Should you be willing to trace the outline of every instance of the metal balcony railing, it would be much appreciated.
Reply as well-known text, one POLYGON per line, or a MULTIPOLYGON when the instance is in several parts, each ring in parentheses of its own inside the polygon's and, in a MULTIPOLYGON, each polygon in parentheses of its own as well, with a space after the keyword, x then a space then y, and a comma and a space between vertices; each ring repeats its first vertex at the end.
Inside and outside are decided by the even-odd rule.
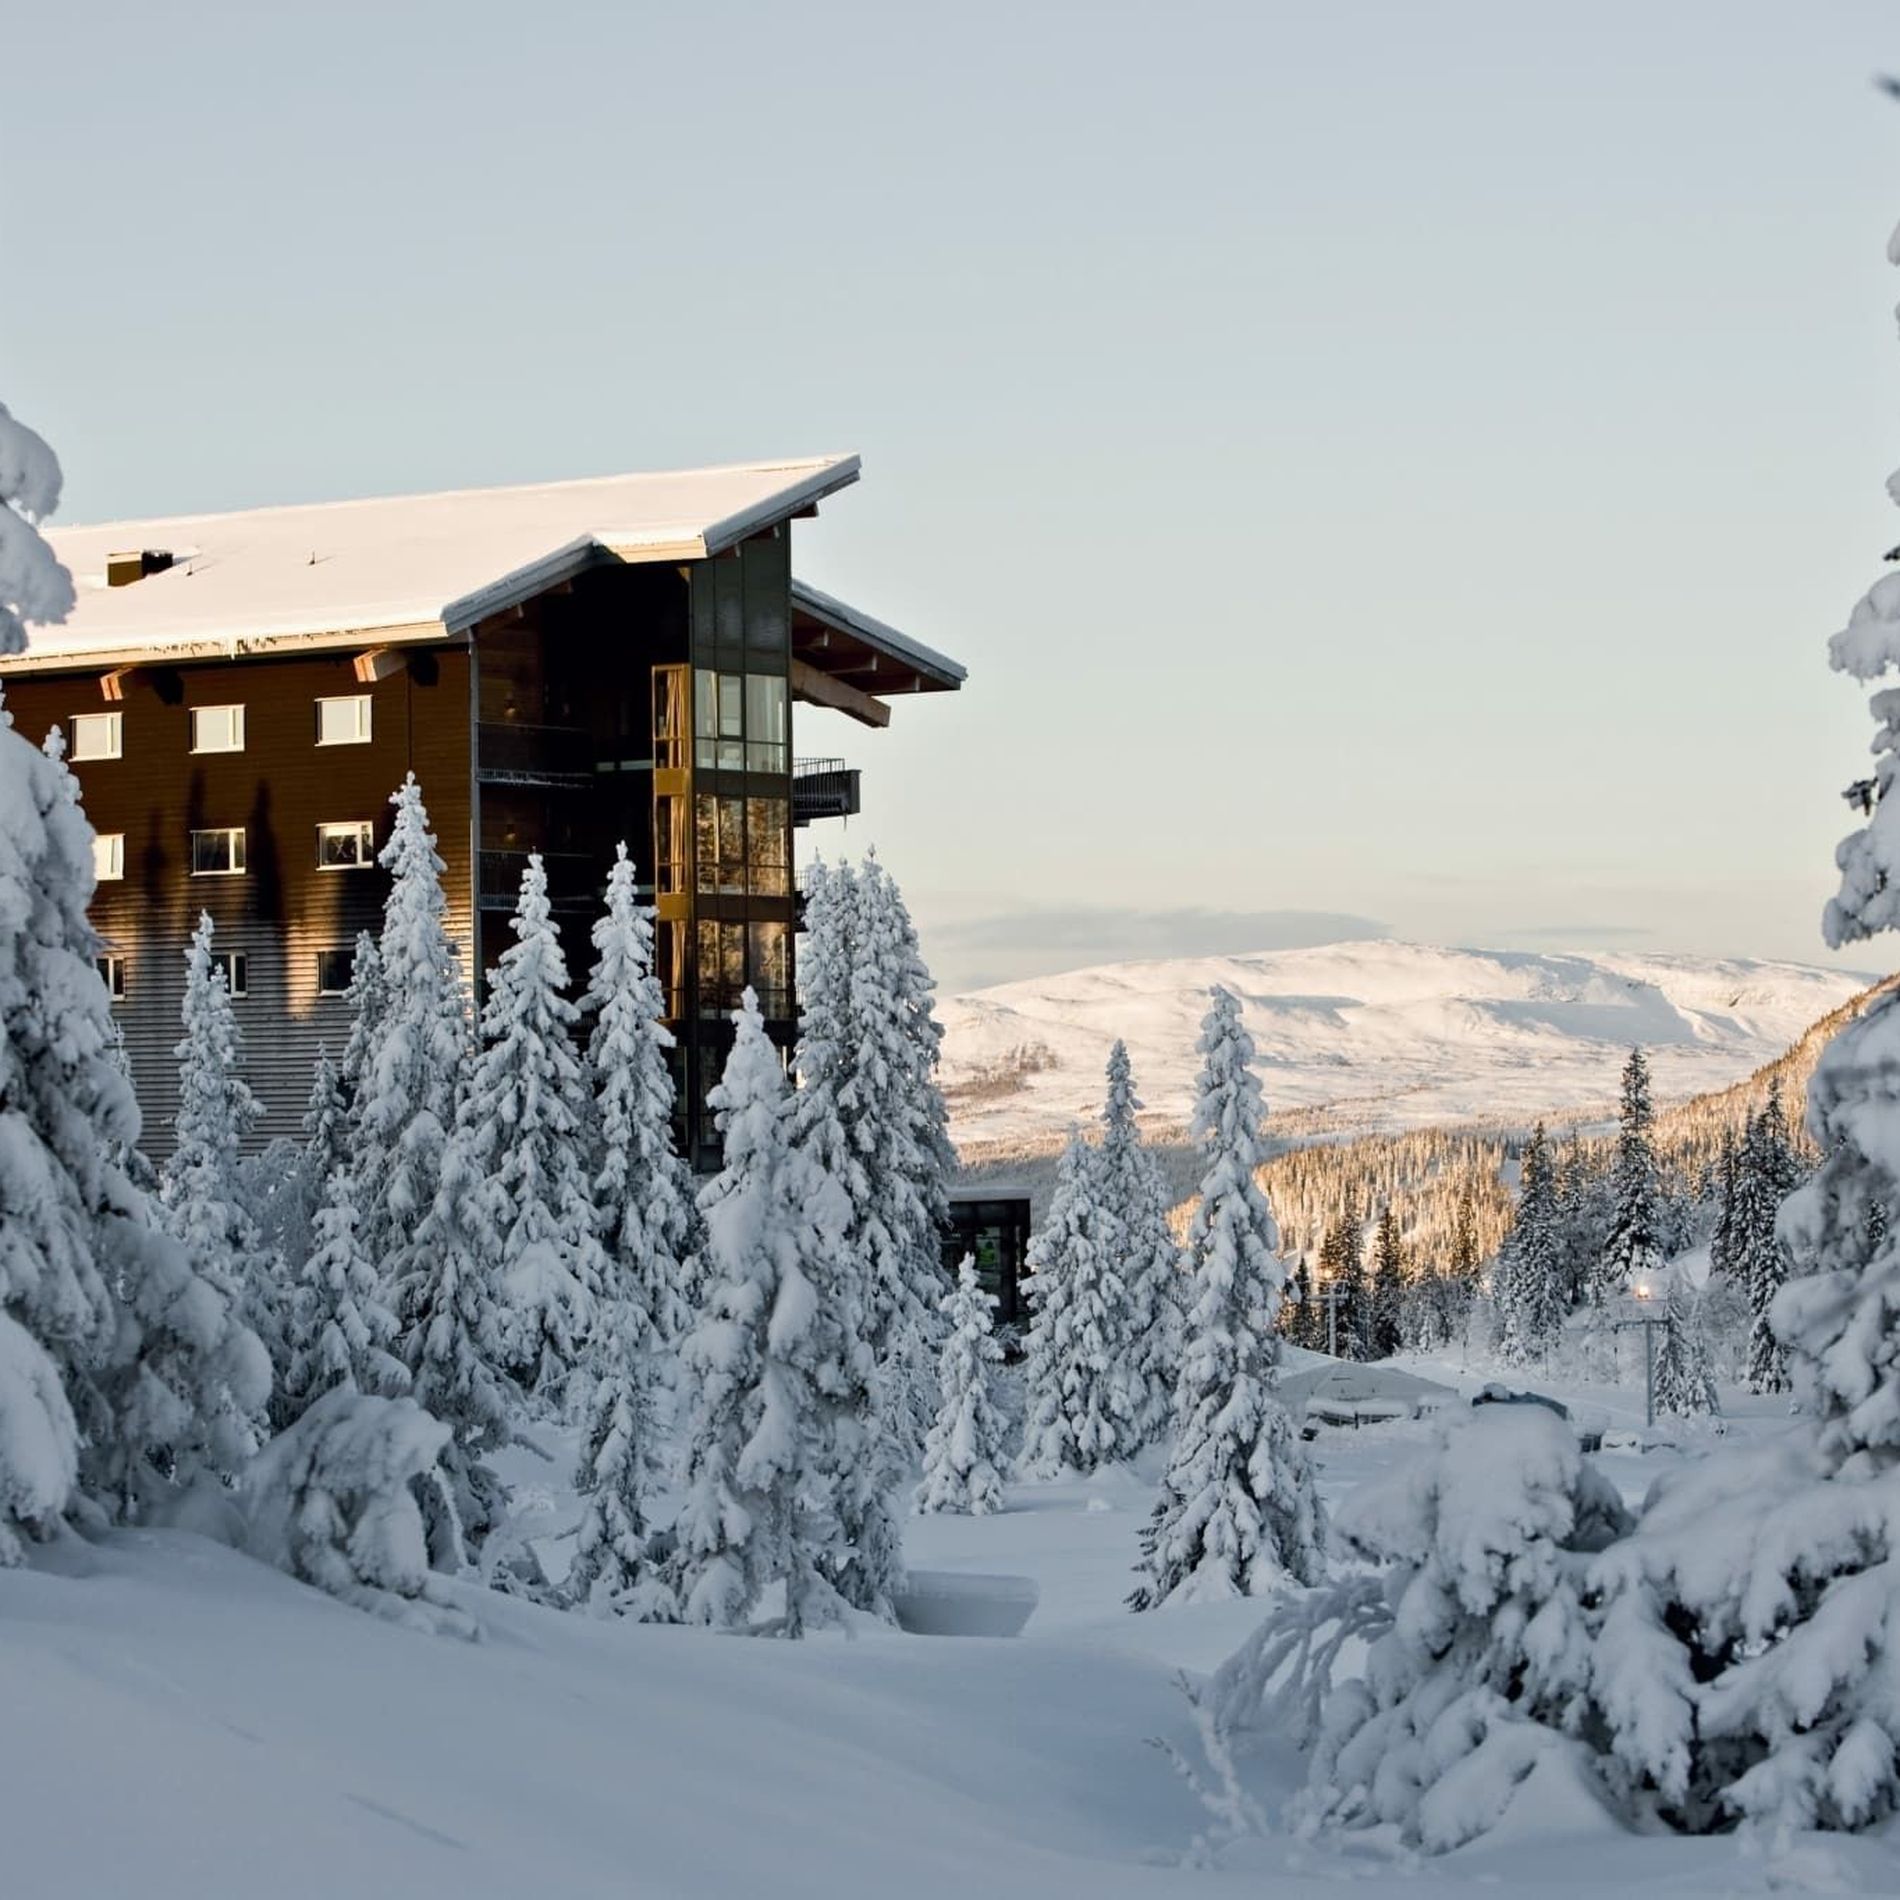
MULTIPOLYGON (((561 909, 593 906, 598 900, 602 881, 599 868, 586 853, 545 853, 540 853, 548 881, 551 906, 561 909)), ((478 855, 478 898, 481 909, 513 909, 518 899, 521 878, 528 862, 529 852, 482 850, 478 855)))
POLYGON ((596 750, 593 735, 581 728, 529 725, 508 722, 478 723, 476 738, 477 776, 482 782, 550 787, 589 787, 595 782, 596 750))
POLYGON ((794 825, 803 827, 817 820, 849 817, 861 811, 859 770, 847 767, 842 759, 818 758, 795 760, 792 779, 792 808, 794 825))

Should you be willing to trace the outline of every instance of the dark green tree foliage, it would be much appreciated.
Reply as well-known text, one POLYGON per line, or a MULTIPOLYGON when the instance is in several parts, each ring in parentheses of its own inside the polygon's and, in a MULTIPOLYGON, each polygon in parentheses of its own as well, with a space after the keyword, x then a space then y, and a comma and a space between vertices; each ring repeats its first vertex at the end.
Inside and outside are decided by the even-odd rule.
POLYGON ((1789 1253, 1775 1231, 1780 1205, 1800 1182, 1803 1172, 1796 1159, 1776 1084, 1761 1112, 1751 1119, 1734 1165, 1734 1185, 1729 1198, 1729 1232, 1725 1265, 1746 1292, 1751 1316, 1745 1383, 1753 1393, 1775 1393, 1787 1390, 1790 1382, 1780 1346, 1768 1322, 1769 1307, 1788 1276, 1789 1253))
POLYGON ((1597 1306, 1660 1270, 1664 1256, 1664 1222, 1658 1171, 1652 1140, 1654 1114, 1648 1065, 1641 1049, 1633 1048, 1623 1073, 1620 1123, 1614 1170, 1614 1213, 1608 1238, 1589 1289, 1592 1303, 1597 1306))
POLYGON ((1349 1193, 1327 1234, 1319 1259, 1322 1290, 1329 1290, 1337 1302, 1335 1327, 1338 1357, 1361 1361, 1369 1356, 1366 1346, 1369 1336, 1369 1291, 1365 1269, 1362 1218, 1356 1199, 1349 1193))
POLYGON ((1503 1358, 1520 1363, 1545 1355, 1561 1335, 1566 1308, 1555 1175, 1544 1125, 1539 1122, 1521 1157, 1521 1191, 1516 1221, 1499 1255, 1493 1278, 1497 1349, 1503 1358))
POLYGON ((1370 1282, 1365 1357, 1372 1359, 1389 1358, 1403 1346, 1402 1316, 1406 1300, 1405 1252, 1396 1212, 1389 1205, 1382 1210, 1376 1229, 1374 1265, 1370 1282))

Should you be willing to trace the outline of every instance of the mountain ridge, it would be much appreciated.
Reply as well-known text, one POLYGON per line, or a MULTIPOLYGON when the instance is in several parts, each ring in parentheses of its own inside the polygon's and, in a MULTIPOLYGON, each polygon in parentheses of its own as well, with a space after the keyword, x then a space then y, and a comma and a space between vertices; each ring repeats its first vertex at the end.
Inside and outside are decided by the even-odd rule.
POLYGON ((1190 1111, 1199 1021, 1213 982, 1234 989, 1258 1047, 1273 1128, 1295 1137, 1403 1131, 1461 1122, 1517 1123, 1540 1116, 1574 1121, 1610 1111, 1626 1051, 1639 1042, 1650 1055, 1659 1101, 1678 1102, 1741 1085, 1867 992, 1869 976, 1778 961, 1656 953, 1503 951, 1411 944, 1381 939, 1241 955, 1105 964, 944 999, 944 1079, 957 1143, 969 1158, 1041 1150, 1098 1109, 1106 1051, 1118 1035, 1127 1041, 1151 1131, 1178 1131, 1190 1111))

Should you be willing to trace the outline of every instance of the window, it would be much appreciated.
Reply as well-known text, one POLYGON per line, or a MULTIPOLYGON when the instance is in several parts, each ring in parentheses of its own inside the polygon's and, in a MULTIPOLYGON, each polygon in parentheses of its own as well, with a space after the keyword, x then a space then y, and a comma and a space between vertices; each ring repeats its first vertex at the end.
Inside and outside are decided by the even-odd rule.
POLYGON ((122 880, 124 876, 124 833, 101 834, 94 834, 93 847, 95 878, 98 882, 122 880))
POLYGON ((791 889, 789 830, 789 801, 782 798, 747 798, 747 883, 751 895, 787 896, 791 889))
POLYGON ((316 702, 317 725, 316 744, 322 746, 368 743, 372 735, 371 697, 367 694, 343 697, 319 698, 316 702))
POLYGON ((745 888, 744 817, 746 801, 742 797, 701 792, 695 798, 697 882, 699 891, 727 895, 744 895, 745 888))
POLYGON ((318 867, 324 869, 368 868, 376 861, 372 821, 348 821, 318 825, 318 867))
POLYGON ((122 1002, 126 994, 126 974, 124 957, 119 955, 101 955, 95 959, 95 966, 113 1002, 122 1002))
POLYGON ((192 831, 191 836, 191 874, 195 876, 238 875, 245 871, 245 831, 242 827, 192 831))
POLYGON ((694 699, 695 763, 701 769, 740 770, 781 774, 789 769, 788 682, 781 674, 741 674, 699 667, 695 672, 694 699))
POLYGON ((687 765, 688 689, 686 668, 681 665, 653 669, 653 725, 655 766, 659 771, 682 769, 687 765))
POLYGON ((222 976, 228 993, 232 998, 244 998, 247 994, 248 961, 245 953, 231 952, 212 952, 208 960, 214 975, 222 976))
POLYGON ((749 673, 745 680, 746 706, 746 753, 747 769, 755 772, 782 773, 787 770, 787 681, 784 677, 749 673))
POLYGON ((354 949, 347 947, 321 950, 317 952, 317 985, 319 996, 342 996, 348 992, 353 977, 354 949))
POLYGON ((699 957, 699 1014, 716 1017, 739 1006, 744 989, 750 986, 756 993, 762 1015, 769 1020, 788 1020, 795 1014, 790 983, 789 927, 781 922, 742 922, 702 919, 697 924, 699 957))
POLYGON ((70 758, 75 762, 121 758, 123 743, 123 714, 115 712, 74 715, 70 723, 70 758))
POLYGON ((237 752, 244 750, 244 707, 240 705, 220 705, 191 708, 191 752, 196 753, 237 752))
POLYGON ((743 736, 743 676, 735 673, 720 673, 704 668, 697 670, 695 688, 696 765, 701 768, 743 770, 745 762, 743 736))
POLYGON ((678 895, 688 889, 692 847, 687 825, 688 801, 684 796, 668 793, 655 798, 656 896, 678 895))

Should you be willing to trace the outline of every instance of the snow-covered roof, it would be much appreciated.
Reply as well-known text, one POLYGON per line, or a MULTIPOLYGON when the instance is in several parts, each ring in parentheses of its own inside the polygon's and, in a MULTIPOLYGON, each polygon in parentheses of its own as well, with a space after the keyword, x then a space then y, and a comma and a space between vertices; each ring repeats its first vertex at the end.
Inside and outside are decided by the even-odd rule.
MULTIPOLYGON (((118 665, 260 651, 288 646, 349 647, 375 640, 444 638, 605 558, 645 562, 701 559, 804 509, 859 478, 859 457, 846 455, 528 485, 52 528, 47 537, 76 582, 78 601, 65 623, 33 629, 28 652, 0 662, 0 672, 50 670, 98 661, 118 665), (145 551, 170 554, 173 565, 118 587, 107 586, 108 558, 145 551)), ((922 664, 961 669, 863 616, 854 616, 922 664)))
POLYGON ((966 667, 865 613, 795 578, 790 587, 795 614, 804 614, 822 626, 858 642, 871 651, 906 662, 917 671, 920 686, 956 687, 968 678, 966 667))

